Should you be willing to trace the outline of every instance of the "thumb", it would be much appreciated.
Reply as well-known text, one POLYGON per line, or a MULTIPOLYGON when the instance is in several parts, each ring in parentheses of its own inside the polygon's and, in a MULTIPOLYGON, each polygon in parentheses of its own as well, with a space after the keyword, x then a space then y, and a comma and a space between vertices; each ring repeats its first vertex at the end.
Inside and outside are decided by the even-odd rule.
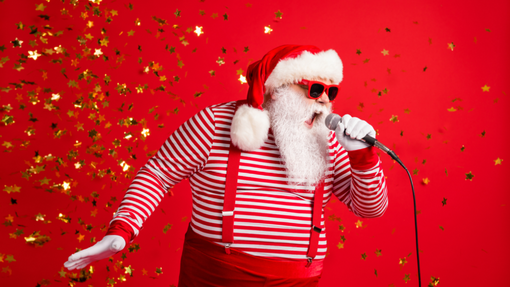
POLYGON ((111 243, 110 248, 113 251, 118 252, 124 249, 124 248, 126 244, 125 240, 122 237, 118 236, 119 237, 115 237, 111 243))
POLYGON ((337 127, 335 131, 336 134, 342 136, 344 135, 345 126, 341 121, 337 126, 337 127))

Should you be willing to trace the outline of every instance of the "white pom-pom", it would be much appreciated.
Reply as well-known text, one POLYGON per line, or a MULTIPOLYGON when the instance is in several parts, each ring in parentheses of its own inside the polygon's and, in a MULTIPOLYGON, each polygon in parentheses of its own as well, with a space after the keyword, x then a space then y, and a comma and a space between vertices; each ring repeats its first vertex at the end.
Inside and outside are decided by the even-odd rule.
POLYGON ((240 149, 244 151, 252 151, 260 148, 268 137, 268 132, 270 125, 269 116, 267 111, 251 107, 248 105, 242 105, 237 110, 232 120, 231 129, 231 138, 233 143, 240 149))

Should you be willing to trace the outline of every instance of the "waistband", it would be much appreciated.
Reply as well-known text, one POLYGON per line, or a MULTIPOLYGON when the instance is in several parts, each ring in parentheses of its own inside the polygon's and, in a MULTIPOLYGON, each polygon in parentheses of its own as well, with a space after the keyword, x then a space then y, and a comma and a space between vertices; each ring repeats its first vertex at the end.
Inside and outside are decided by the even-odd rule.
POLYGON ((216 261, 221 264, 226 264, 238 268, 269 277, 296 278, 307 278, 320 276, 322 273, 324 260, 313 260, 310 266, 306 268, 307 260, 270 259, 251 255, 230 247, 230 254, 225 253, 225 247, 213 242, 209 239, 202 236, 193 231, 191 225, 189 225, 185 238, 184 248, 189 250, 183 250, 183 257, 185 252, 190 252, 199 253, 212 263, 216 261))

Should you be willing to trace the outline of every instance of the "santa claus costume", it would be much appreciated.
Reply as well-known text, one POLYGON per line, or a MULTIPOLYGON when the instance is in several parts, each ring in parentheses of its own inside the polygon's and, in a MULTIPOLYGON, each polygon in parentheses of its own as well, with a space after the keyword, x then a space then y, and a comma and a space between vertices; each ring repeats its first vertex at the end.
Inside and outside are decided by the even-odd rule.
POLYGON ((323 210, 333 195, 346 205, 350 211, 360 217, 380 217, 388 207, 387 187, 379 158, 371 146, 347 152, 337 139, 338 135, 324 126, 324 119, 330 111, 318 104, 308 109, 312 114, 306 122, 308 126, 301 131, 303 124, 296 120, 284 121, 299 114, 299 95, 287 94, 284 106, 296 106, 296 110, 280 111, 278 95, 289 92, 284 88, 304 80, 326 79, 337 85, 343 80, 343 64, 334 50, 323 51, 313 46, 284 45, 272 50, 260 60, 250 65, 247 74, 249 90, 246 100, 223 103, 207 107, 192 117, 171 134, 155 155, 139 170, 111 222, 107 235, 119 235, 131 244, 143 227, 144 223, 155 210, 169 188, 184 179, 189 179, 192 195, 192 214, 183 249, 179 281, 179 286, 316 286, 320 278, 327 249, 326 232, 323 210), (264 95, 277 95, 268 109, 264 108, 264 95), (297 122, 297 132, 289 132, 288 122, 297 122))

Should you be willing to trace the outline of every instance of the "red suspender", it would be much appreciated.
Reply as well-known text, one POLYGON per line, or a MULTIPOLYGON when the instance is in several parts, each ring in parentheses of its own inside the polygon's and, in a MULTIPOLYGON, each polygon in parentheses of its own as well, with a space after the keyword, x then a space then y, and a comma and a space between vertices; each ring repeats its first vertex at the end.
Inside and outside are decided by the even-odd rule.
POLYGON ((322 230, 321 225, 322 206, 323 202, 324 184, 322 180, 316 187, 314 195, 313 211, 312 218, 312 224, 310 242, 309 248, 307 254, 308 264, 307 262, 307 267, 310 266, 317 253, 318 247, 319 236, 322 230))
MULTIPOLYGON (((222 216, 222 242, 226 243, 225 250, 227 254, 230 254, 230 246, 233 242, 233 232, 234 214, 238 175, 240 162, 241 152, 231 141, 230 144, 229 154, 226 177, 224 201, 222 216)), ((320 182, 316 188, 314 196, 311 235, 309 248, 307 254, 308 261, 306 267, 310 266, 317 253, 318 247, 319 236, 322 230, 320 227, 321 223, 322 208, 324 188, 324 183, 320 182)), ((247 102, 244 100, 240 101, 237 101, 235 111, 237 111, 237 108, 247 102)))
MULTIPOLYGON (((241 152, 231 141, 230 144, 229 155, 227 167, 225 189, 224 202, 222 214, 222 242, 226 243, 225 250, 227 254, 230 254, 230 246, 233 242, 233 233, 234 211, 236 194, 238 174, 240 162, 241 152)), ((238 107, 245 103, 245 99, 240 101, 237 101, 234 113, 237 111, 238 107)))

